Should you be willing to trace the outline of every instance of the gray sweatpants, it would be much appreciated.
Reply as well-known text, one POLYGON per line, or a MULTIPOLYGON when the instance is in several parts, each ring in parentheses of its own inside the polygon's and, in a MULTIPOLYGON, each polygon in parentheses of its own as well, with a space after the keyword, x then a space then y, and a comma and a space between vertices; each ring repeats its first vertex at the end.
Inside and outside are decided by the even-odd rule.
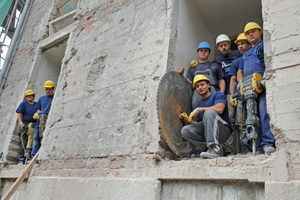
POLYGON ((186 139, 188 141, 196 146, 196 150, 199 151, 199 150, 203 151, 208 147, 213 144, 218 145, 225 142, 228 139, 232 132, 228 124, 222 119, 218 113, 213 110, 206 110, 203 116, 203 121, 197 123, 184 126, 181 131, 182 137, 186 139))

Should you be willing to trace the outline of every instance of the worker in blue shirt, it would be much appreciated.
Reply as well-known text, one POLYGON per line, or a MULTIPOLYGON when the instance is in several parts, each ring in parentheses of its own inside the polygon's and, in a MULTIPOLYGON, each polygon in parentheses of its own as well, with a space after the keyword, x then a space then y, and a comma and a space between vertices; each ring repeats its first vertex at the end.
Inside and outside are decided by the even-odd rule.
POLYGON ((50 113, 51 105, 54 95, 54 90, 55 86, 53 81, 49 80, 44 83, 44 86, 46 94, 46 95, 39 98, 39 99, 36 106, 37 110, 33 117, 35 119, 39 119, 36 128, 34 135, 33 146, 31 154, 32 158, 37 153, 40 147, 41 143, 40 143, 43 136, 43 130, 38 130, 41 129, 41 125, 38 123, 41 123, 41 117, 44 117, 41 115, 47 116, 45 117, 45 121, 46 121, 49 111, 50 113))
POLYGON ((181 131, 181 136, 196 146, 196 154, 192 155, 192 157, 199 157, 211 159, 216 158, 220 156, 220 144, 225 142, 228 139, 232 132, 232 129, 229 121, 227 105, 226 99, 224 94, 221 91, 211 92, 210 80, 206 76, 202 75, 196 75, 194 79, 193 84, 196 90, 202 98, 198 103, 196 107, 190 114, 188 120, 190 124, 183 127, 181 131))
MULTIPOLYGON (((243 67, 239 68, 238 72, 238 76, 243 77, 254 73, 258 73, 263 76, 266 68, 265 65, 264 60, 263 41, 261 37, 263 31, 261 27, 257 23, 253 22, 250 22, 245 25, 244 32, 248 41, 251 45, 251 48, 243 55, 244 63, 243 67)), ((260 122, 260 127, 256 128, 258 136, 256 142, 258 144, 257 148, 258 152, 263 150, 267 155, 276 151, 275 146, 275 140, 273 135, 270 129, 270 125, 269 123, 270 119, 266 109, 267 105, 266 104, 266 92, 264 89, 263 92, 259 94, 258 99, 258 107, 260 122)))
MULTIPOLYGON (((231 99, 230 90, 230 79, 229 72, 231 65, 232 61, 240 57, 241 55, 239 51, 237 50, 230 50, 231 44, 231 42, 228 36, 224 34, 220 34, 217 38, 216 40, 216 44, 218 49, 221 54, 221 55, 215 58, 213 62, 217 63, 222 69, 224 74, 225 84, 225 90, 221 92, 225 94, 228 106, 229 116, 231 124, 234 125, 235 121, 235 110, 230 104, 231 99)), ((224 144, 223 151, 224 155, 229 155, 233 153, 233 136, 231 136, 228 141, 224 144)), ((234 128, 234 131, 236 135, 239 131, 234 128)))
POLYGON ((21 143, 19 151, 18 160, 18 164, 21 165, 26 164, 25 161, 25 153, 28 140, 27 132, 29 123, 33 122, 37 122, 33 118, 34 113, 37 111, 36 107, 36 102, 34 102, 35 96, 35 94, 33 90, 29 89, 25 91, 25 98, 26 100, 21 103, 18 107, 16 111, 17 113, 18 126, 20 130, 20 143, 21 143))
MULTIPOLYGON (((246 132, 245 115, 246 117, 245 109, 243 103, 243 102, 239 96, 237 99, 236 115, 235 118, 236 118, 234 126, 238 126, 239 134, 237 134, 235 138, 238 140, 237 137, 241 138, 242 142, 242 154, 245 154, 251 151, 251 147, 247 138, 246 132)), ((231 97, 234 93, 238 92, 237 89, 237 84, 241 79, 241 77, 237 77, 237 74, 239 67, 242 67, 244 63, 243 57, 240 57, 232 61, 229 73, 230 78, 231 76, 230 85, 230 93, 231 97)), ((250 44, 247 40, 247 38, 244 33, 240 33, 236 40, 234 41, 236 44, 238 49, 241 54, 242 55, 251 48, 250 44)), ((238 152, 240 149, 238 146, 237 148, 238 152)), ((241 144, 238 141, 237 145, 241 144)))

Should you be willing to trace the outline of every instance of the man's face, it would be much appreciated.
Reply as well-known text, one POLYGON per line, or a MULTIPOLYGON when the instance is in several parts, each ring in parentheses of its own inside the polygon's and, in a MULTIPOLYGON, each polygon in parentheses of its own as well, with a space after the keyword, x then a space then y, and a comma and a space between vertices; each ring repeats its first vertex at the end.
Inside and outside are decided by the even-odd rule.
POLYGON ((196 89, 199 95, 202 95, 200 96, 207 94, 209 92, 210 84, 209 84, 205 81, 200 81, 198 82, 197 82, 195 86, 196 86, 196 89))
POLYGON ((199 49, 197 53, 198 56, 200 60, 207 60, 209 56, 209 49, 205 48, 201 49, 199 49))
POLYGON ((230 52, 230 42, 227 41, 223 41, 218 43, 217 47, 221 54, 223 54, 225 56, 229 54, 230 52))
POLYGON ((249 43, 245 40, 240 40, 242 41, 238 41, 237 44, 238 49, 242 55, 243 53, 244 55, 245 51, 249 50, 250 46, 251 47, 249 43))
POLYGON ((261 39, 261 35, 262 33, 260 29, 252 29, 248 31, 247 31, 245 35, 246 35, 248 42, 252 45, 256 45, 261 39))
POLYGON ((45 88, 46 95, 48 96, 52 96, 54 91, 54 88, 45 88))
POLYGON ((28 102, 33 102, 35 98, 35 95, 28 95, 25 97, 28 102))

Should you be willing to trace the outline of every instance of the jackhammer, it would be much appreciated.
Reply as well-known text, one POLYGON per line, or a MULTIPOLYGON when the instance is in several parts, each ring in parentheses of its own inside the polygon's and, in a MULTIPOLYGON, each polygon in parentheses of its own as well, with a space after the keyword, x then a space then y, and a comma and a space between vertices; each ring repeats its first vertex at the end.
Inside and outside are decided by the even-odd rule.
POLYGON ((25 145, 23 140, 21 135, 22 148, 24 149, 25 160, 25 164, 26 163, 30 160, 31 160, 31 153, 33 141, 35 129, 36 123, 31 122, 31 123, 28 124, 28 128, 27 135, 28 139, 27 141, 26 147, 25 149, 25 145))
POLYGON ((262 93, 264 85, 261 82, 262 77, 261 75, 257 73, 253 73, 253 74, 247 76, 242 79, 239 84, 238 87, 239 92, 233 94, 232 99, 233 97, 232 104, 235 104, 236 101, 237 103, 236 97, 237 97, 241 96, 245 102, 246 104, 246 112, 247 114, 245 122, 246 126, 246 131, 247 137, 251 142, 252 140, 252 151, 254 156, 256 153, 256 143, 257 133, 255 129, 256 127, 260 127, 260 120, 258 117, 258 102, 257 104, 259 92, 260 93, 262 93))

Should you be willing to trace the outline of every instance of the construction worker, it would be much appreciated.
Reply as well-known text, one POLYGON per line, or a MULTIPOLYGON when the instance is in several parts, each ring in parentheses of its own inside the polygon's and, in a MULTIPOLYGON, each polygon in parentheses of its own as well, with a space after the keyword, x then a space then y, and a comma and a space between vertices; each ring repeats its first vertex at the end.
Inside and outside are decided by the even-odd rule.
MULTIPOLYGON (((216 39, 216 44, 218 49, 221 54, 221 55, 215 58, 213 62, 219 64, 222 69, 224 74, 225 84, 225 90, 221 91, 225 94, 228 105, 228 107, 230 122, 231 122, 233 126, 235 122, 235 110, 230 104, 231 99, 230 90, 230 79, 229 72, 232 61, 240 57, 241 55, 239 51, 237 50, 230 50, 231 44, 231 42, 228 36, 224 34, 220 34, 216 39)), ((225 156, 233 153, 233 136, 229 138, 228 142, 225 143, 223 148, 223 152, 225 156)), ((238 131, 234 129, 235 134, 238 134, 238 131)))
POLYGON ((192 157, 215 158, 220 156, 220 148, 219 144, 223 143, 228 139, 232 132, 232 130, 229 119, 226 99, 224 94, 221 91, 213 92, 210 91, 211 86, 210 81, 206 76, 202 75, 196 75, 193 82, 193 86, 195 87, 197 92, 201 95, 201 99, 198 103, 196 107, 190 114, 188 120, 190 124, 183 127, 181 131, 182 137, 188 141, 196 146, 196 154, 193 154, 192 157))
MULTIPOLYGON (((192 84, 194 83, 192 81, 197 74, 202 74, 206 75, 206 77, 210 79, 211 83, 212 91, 214 91, 225 90, 225 86, 224 75, 222 70, 221 67, 214 63, 208 62, 208 58, 210 54, 211 50, 210 44, 205 41, 201 41, 203 42, 200 42, 197 48, 197 55, 199 58, 199 62, 193 61, 191 63, 186 76, 187 80, 192 84)), ((193 108, 194 108, 200 99, 200 96, 196 93, 197 94, 193 96, 193 108)), ((182 68, 178 71, 181 74, 185 73, 184 72, 184 68, 182 68)))
MULTIPOLYGON (((245 25, 244 32, 246 36, 248 41, 251 45, 251 47, 243 56, 244 61, 244 65, 238 69, 238 77, 243 77, 254 73, 258 73, 263 76, 266 68, 265 65, 264 60, 263 41, 261 36, 263 31, 261 27, 257 23, 253 22, 250 22, 245 25)), ((264 150, 265 154, 269 154, 275 151, 275 140, 273 135, 270 129, 269 123, 270 119, 266 109, 266 92, 264 89, 263 92, 259 94, 258 99, 258 107, 260 122, 260 127, 256 128, 258 136, 256 140, 257 145, 257 152, 264 150)))
MULTIPOLYGON (((246 154, 246 153, 251 151, 251 147, 248 143, 246 132, 245 115, 246 115, 244 107, 243 102, 240 97, 237 100, 236 117, 235 124, 233 125, 237 126, 238 125, 239 132, 240 134, 242 129, 243 132, 242 137, 242 154, 246 154), (241 125, 244 127, 241 129, 241 125)), ((237 84, 241 79, 241 77, 237 77, 237 72, 240 66, 243 66, 244 62, 243 57, 240 57, 232 61, 229 73, 230 78, 231 76, 230 83, 230 94, 231 96, 235 93, 237 92, 237 84)), ((251 48, 250 44, 247 40, 247 38, 244 33, 240 33, 237 38, 234 42, 235 42, 241 55, 242 55, 251 48)), ((240 138, 241 138, 241 134, 236 135, 240 138)))
POLYGON ((18 164, 21 165, 25 164, 25 155, 26 147, 28 139, 27 134, 28 128, 28 124, 31 122, 37 122, 33 118, 34 113, 38 110, 35 107, 37 103, 35 101, 34 103, 35 95, 35 94, 33 90, 29 89, 25 91, 25 95, 24 95, 26 100, 21 103, 18 107, 16 111, 17 113, 18 126, 20 130, 20 146, 18 158, 18 164))
POLYGON ((50 111, 51 105, 54 95, 54 90, 55 86, 53 81, 49 80, 44 83, 44 86, 46 94, 46 95, 39 98, 39 99, 36 106, 37 110, 33 117, 35 119, 39 119, 35 130, 33 142, 33 146, 31 154, 32 158, 37 153, 40 147, 41 143, 42 133, 40 129, 39 131, 41 120, 40 114, 41 115, 47 116, 50 111))

